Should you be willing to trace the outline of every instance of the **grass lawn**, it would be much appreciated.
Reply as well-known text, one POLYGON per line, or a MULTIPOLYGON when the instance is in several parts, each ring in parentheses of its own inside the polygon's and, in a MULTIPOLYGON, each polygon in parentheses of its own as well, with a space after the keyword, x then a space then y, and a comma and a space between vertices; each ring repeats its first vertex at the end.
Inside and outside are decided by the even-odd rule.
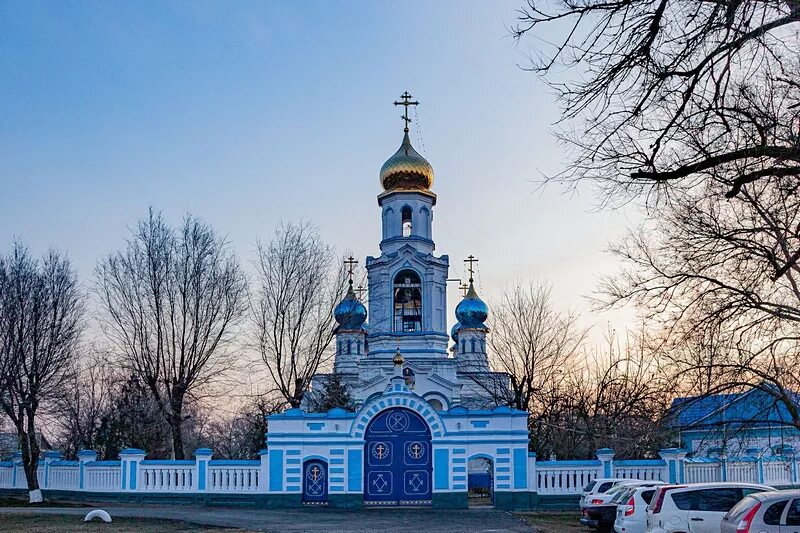
POLYGON ((516 513, 514 514, 523 519, 539 533, 591 533, 589 529, 579 523, 580 515, 576 512, 539 512, 535 513, 516 513))
POLYGON ((119 518, 113 519, 112 523, 105 523, 96 519, 89 523, 85 523, 82 516, 36 515, 0 515, 0 532, 31 533, 93 533, 97 532, 120 533, 135 533, 212 532, 242 531, 237 530, 217 528, 192 524, 184 522, 158 519, 119 518))
POLYGON ((58 501, 50 501, 46 500, 43 502, 35 504, 29 504, 29 500, 26 498, 0 497, 0 508, 5 507, 24 507, 29 505, 37 507, 57 507, 61 508, 68 507, 87 507, 87 504, 77 503, 73 503, 58 501))

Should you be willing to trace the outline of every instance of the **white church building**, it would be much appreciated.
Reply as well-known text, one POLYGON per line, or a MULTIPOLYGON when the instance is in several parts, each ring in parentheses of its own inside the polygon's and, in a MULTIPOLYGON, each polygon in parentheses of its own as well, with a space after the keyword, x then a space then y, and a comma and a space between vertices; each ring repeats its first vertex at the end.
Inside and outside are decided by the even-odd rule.
MULTIPOLYGON (((449 256, 434 254, 433 213, 437 197, 431 189, 434 176, 432 165, 412 147, 408 133, 407 106, 416 104, 406 92, 398 105, 406 106, 406 125, 401 145, 380 170, 381 191, 377 198, 381 211, 380 257, 366 257, 369 313, 352 288, 352 275, 349 292, 334 312, 337 323, 334 370, 352 393, 357 412, 336 408, 321 414, 295 408, 269 417, 267 434, 269 493, 286 499, 285 504, 325 504, 333 506, 378 506, 427 505, 465 508, 470 480, 479 468, 488 480, 497 506, 526 506, 528 495, 528 413, 497 405, 496 398, 508 379, 507 375, 490 372, 486 345, 488 306, 477 296, 472 277, 472 257, 468 260, 470 276, 465 295, 456 308, 456 323, 448 335, 446 309, 449 256)), ((316 376, 309 395, 319 394, 328 376, 316 376)))

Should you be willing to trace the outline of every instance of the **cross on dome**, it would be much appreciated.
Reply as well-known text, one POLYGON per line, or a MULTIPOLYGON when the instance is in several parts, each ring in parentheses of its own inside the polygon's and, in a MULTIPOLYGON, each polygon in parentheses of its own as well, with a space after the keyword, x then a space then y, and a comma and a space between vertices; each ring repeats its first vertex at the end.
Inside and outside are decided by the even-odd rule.
POLYGON ((411 120, 408 115, 408 110, 409 106, 415 106, 420 105, 418 101, 411 101, 412 95, 406 90, 401 96, 402 101, 395 101, 394 104, 396 106, 400 105, 404 106, 404 113, 401 117, 405 123, 404 132, 409 132, 408 124, 412 121, 411 120))

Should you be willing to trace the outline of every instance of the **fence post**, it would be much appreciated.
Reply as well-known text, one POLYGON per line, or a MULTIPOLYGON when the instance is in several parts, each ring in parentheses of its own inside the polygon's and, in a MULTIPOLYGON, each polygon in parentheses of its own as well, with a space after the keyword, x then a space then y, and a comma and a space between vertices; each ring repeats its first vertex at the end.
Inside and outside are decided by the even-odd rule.
POLYGON ((207 448, 200 448, 195 451, 195 457, 197 474, 196 479, 196 490, 203 491, 207 490, 208 470, 208 465, 213 453, 211 449, 207 448))
POLYGON ((603 472, 602 477, 608 478, 612 477, 613 473, 613 460, 615 453, 613 449, 607 448, 597 449, 595 453, 598 459, 602 464, 602 470, 603 472))
POLYGON ((263 492, 267 492, 269 485, 269 467, 268 463, 269 459, 269 453, 267 449, 261 449, 259 452, 259 456, 261 464, 260 467, 259 481, 259 485, 258 490, 263 492))
POLYGON ((121 469, 121 487, 123 491, 136 491, 139 474, 139 464, 144 460, 146 453, 143 449, 127 448, 120 451, 121 469))
POLYGON ((685 450, 678 448, 668 448, 660 451, 659 454, 663 461, 664 460, 667 466, 668 478, 669 483, 685 483, 685 460, 687 453, 685 450))
POLYGON ((77 455, 79 462, 79 489, 83 491, 86 487, 85 481, 85 467, 86 463, 97 460, 97 452, 94 450, 84 449, 79 451, 77 455))
MULTIPOLYGON (((13 454, 12 459, 13 466, 12 475, 12 487, 17 489, 17 482, 19 477, 18 468, 17 469, 18 464, 21 464, 22 458, 22 452, 18 451, 13 454)), ((27 481, 25 481, 24 487, 27 488, 27 481)), ((25 475, 23 470, 22 475, 23 479, 25 475)))
POLYGON ((49 488, 49 474, 50 464, 55 461, 61 460, 62 456, 60 452, 56 451, 46 451, 43 453, 44 463, 44 471, 45 471, 43 487, 41 488, 49 488))
POLYGON ((528 482, 529 492, 538 492, 538 476, 536 472, 536 466, 537 456, 536 452, 528 452, 528 474, 529 478, 528 482))
POLYGON ((721 464, 721 482, 727 482, 728 478, 728 459, 727 452, 722 452, 719 457, 721 464))

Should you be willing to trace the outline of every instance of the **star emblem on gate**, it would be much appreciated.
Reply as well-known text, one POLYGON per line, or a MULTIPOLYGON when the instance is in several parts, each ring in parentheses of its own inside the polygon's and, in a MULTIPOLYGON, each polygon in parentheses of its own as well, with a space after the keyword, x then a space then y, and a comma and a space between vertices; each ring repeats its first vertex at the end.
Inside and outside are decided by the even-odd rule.
POLYGON ((420 474, 414 474, 409 482, 409 484, 413 489, 416 493, 420 488, 424 483, 421 479, 419 475, 420 474))

